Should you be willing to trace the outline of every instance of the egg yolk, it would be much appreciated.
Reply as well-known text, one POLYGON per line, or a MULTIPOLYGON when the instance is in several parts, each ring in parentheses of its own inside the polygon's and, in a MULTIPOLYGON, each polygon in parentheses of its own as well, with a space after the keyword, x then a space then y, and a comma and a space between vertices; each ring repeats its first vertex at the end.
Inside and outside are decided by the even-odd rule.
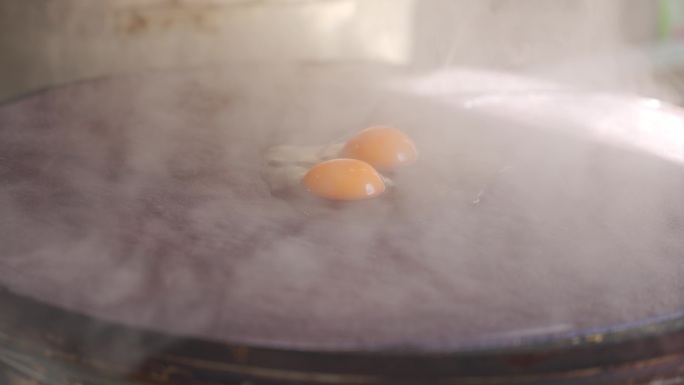
POLYGON ((341 153, 343 157, 361 160, 366 162, 378 169, 385 170, 403 167, 412 163, 417 159, 418 155, 417 149, 409 137, 398 129, 385 126, 369 127, 361 131, 346 143, 341 153))
POLYGON ((371 166, 365 162, 354 159, 334 159, 319 163, 310 169, 300 181, 304 188, 313 194, 320 197, 333 200, 358 200, 376 197, 385 191, 385 184, 380 174, 371 166))

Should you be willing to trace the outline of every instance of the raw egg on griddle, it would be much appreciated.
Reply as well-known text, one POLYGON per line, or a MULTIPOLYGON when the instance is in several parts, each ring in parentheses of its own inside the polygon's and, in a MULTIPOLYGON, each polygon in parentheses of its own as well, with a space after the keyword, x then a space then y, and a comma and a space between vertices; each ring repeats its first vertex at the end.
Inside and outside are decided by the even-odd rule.
POLYGON ((301 181, 302 186, 311 193, 319 197, 334 200, 359 200, 373 198, 385 192, 385 184, 381 175, 368 163, 355 159, 334 159, 319 163, 308 170, 301 181))
POLYGON ((407 166, 414 162, 418 156, 418 152, 412 140, 404 133, 396 128, 385 126, 376 126, 362 130, 345 144, 341 152, 342 157, 361 160, 380 170, 389 170, 407 166))

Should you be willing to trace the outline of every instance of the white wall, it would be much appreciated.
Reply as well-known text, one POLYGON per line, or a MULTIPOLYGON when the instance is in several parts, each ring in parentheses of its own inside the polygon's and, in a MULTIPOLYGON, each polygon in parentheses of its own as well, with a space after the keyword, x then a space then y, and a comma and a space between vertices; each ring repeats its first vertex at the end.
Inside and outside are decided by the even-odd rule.
POLYGON ((324 0, 317 2, 294 0, 251 1, 247 0, 122 0, 103 1, 81 0, 0 0, 0 101, 17 94, 46 86, 115 73, 152 69, 209 65, 238 61, 280 61, 284 60, 327 61, 337 60, 350 61, 365 60, 395 63, 413 62, 426 66, 466 65, 513 69, 605 52, 632 42, 651 39, 654 34, 654 1, 648 0, 324 0))

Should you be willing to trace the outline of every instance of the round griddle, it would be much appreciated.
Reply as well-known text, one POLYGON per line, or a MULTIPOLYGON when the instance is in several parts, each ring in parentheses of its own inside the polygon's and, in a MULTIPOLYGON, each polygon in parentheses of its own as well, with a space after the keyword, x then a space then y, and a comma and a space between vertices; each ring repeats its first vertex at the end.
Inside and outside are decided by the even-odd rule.
POLYGON ((75 364, 148 378, 156 365, 173 367, 167 378, 192 379, 196 370, 214 373, 197 383, 211 383, 213 376, 307 382, 375 383, 446 378, 503 383, 591 377, 608 364, 631 375, 648 376, 652 367, 676 368, 684 295, 684 205, 680 199, 684 188, 684 122, 679 110, 650 100, 565 90, 443 93, 409 84, 401 72, 312 66, 292 68, 260 67, 154 73, 105 79, 44 91, 0 108, 0 204, 4 219, 0 224, 0 271, 4 308, 18 309, 0 317, 0 325, 15 335, 7 344, 32 351, 60 352, 75 364), (295 199, 274 195, 261 175, 265 150, 280 145, 308 146, 333 144, 374 123, 402 127, 415 141, 422 155, 414 166, 391 175, 397 183, 390 194, 366 203, 327 206, 320 216, 295 199))

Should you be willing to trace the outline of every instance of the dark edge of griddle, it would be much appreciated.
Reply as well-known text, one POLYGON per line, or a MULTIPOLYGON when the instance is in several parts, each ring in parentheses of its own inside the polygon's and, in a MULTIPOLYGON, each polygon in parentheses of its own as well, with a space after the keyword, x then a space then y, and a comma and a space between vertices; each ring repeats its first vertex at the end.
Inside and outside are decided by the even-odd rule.
POLYGON ((597 384, 608 374, 613 378, 621 375, 633 382, 636 376, 662 375, 666 371, 678 371, 684 368, 684 318, 678 318, 614 333, 585 335, 539 343, 521 343, 514 346, 503 346, 442 353, 420 353, 405 351, 305 351, 234 345, 176 336, 104 321, 58 308, 11 292, 0 287, 0 349, 32 357, 38 362, 49 360, 114 378, 125 378, 161 384, 228 384, 251 380, 253 384, 287 383, 304 384, 524 384, 582 383, 597 384))

